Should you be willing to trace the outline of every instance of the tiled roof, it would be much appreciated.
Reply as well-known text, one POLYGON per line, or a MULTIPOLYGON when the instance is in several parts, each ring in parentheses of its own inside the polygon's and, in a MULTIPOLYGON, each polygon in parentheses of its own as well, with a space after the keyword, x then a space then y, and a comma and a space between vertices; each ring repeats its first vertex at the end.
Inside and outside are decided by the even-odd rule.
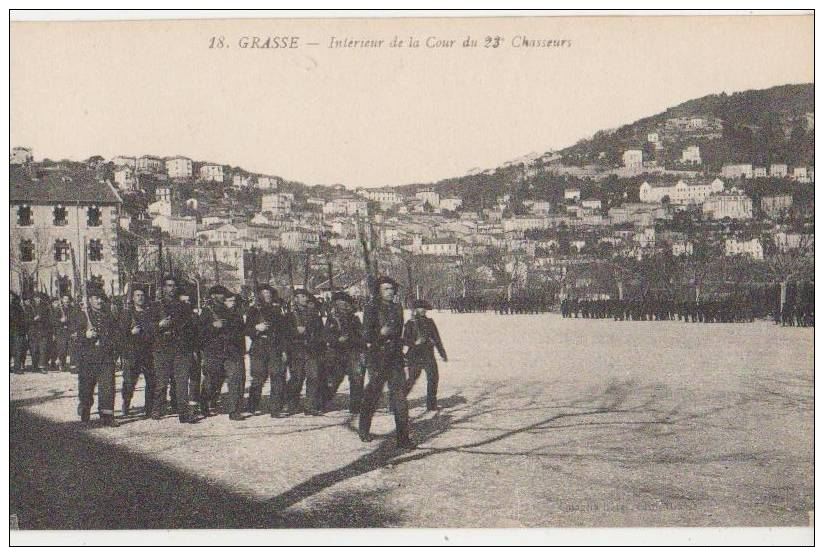
POLYGON ((97 180, 92 173, 82 173, 54 172, 44 173, 34 180, 23 170, 10 169, 10 202, 45 203, 95 203, 116 204, 122 201, 115 189, 110 183, 97 180))

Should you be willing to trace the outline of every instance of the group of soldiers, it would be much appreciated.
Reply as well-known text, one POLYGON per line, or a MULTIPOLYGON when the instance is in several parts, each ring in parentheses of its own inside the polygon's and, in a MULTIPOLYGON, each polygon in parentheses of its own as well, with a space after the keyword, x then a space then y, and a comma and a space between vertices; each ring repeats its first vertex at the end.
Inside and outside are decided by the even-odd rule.
POLYGON ((777 307, 773 313, 773 319, 775 323, 784 326, 807 327, 814 327, 814 302, 788 302, 782 307, 777 307))
POLYGON ((592 300, 564 299, 561 303, 561 315, 566 318, 578 318, 613 319, 617 321, 667 321, 674 320, 695 323, 724 323, 753 322, 757 314, 751 300, 745 296, 732 296, 720 300, 690 301, 684 300, 680 301, 658 298, 651 298, 635 300, 618 300, 614 299, 592 300))
POLYGON ((369 443, 372 420, 385 385, 389 385, 389 405, 395 417, 397 445, 403 448, 415 448, 409 434, 407 395, 423 372, 427 374, 427 410, 437 410, 438 366, 433 351, 448 359, 436 325, 426 312, 432 307, 424 300, 413 301, 411 317, 404 322, 404 310, 398 302, 396 281, 386 276, 376 280, 376 296, 364 306, 361 322, 353 299, 344 292, 333 293, 330 306, 325 306, 306 289, 294 289, 290 303, 280 299, 277 290, 269 285, 256 286, 254 303, 244 309, 241 297, 219 284, 208 290, 208 304, 196 310, 174 275, 163 278, 159 299, 150 303, 147 287, 136 286, 130 291, 126 305, 119 307, 110 303, 102 287, 90 285, 85 298, 87 305, 74 305, 67 294, 53 308, 46 294, 34 293, 24 303, 12 292, 11 333, 15 373, 23 371, 26 351, 30 352, 34 371, 45 371, 50 361, 62 371, 70 365, 79 376, 79 417, 89 423, 95 387, 99 414, 103 425, 114 426, 116 360, 123 364, 122 416, 129 417, 136 386, 142 375, 145 383, 144 418, 161 419, 167 412, 167 396, 181 423, 191 423, 216 415, 221 399, 225 402, 230 420, 237 421, 258 413, 266 380, 271 384, 267 410, 272 418, 283 418, 300 412, 314 416, 324 414, 345 378, 349 381, 348 410, 359 415, 359 437, 369 443), (249 354, 251 380, 246 398, 245 355, 249 354))
POLYGON ((552 311, 555 299, 553 294, 518 294, 516 295, 501 295, 493 297, 488 297, 473 295, 453 297, 448 300, 448 307, 452 313, 472 313, 492 311, 496 313, 505 315, 516 314, 530 314, 547 313, 552 311))

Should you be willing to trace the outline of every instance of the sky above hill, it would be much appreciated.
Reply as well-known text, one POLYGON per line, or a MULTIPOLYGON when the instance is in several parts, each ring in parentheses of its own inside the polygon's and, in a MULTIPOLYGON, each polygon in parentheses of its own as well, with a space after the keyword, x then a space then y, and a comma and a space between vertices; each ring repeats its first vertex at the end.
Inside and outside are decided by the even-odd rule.
POLYGON ((474 168, 489 168, 521 155, 565 147, 601 129, 616 127, 702 95, 813 81, 813 20, 811 16, 760 16, 752 17, 548 17, 518 18, 335 20, 267 20, 64 23, 11 23, 11 145, 32 147, 36 158, 83 160, 92 155, 185 155, 311 184, 337 184, 372 187, 434 181, 463 174, 474 168), (297 49, 253 49, 240 44, 264 43, 267 36, 297 36, 297 49), (359 40, 385 40, 381 48, 329 47, 336 38, 359 40), (570 40, 571 47, 530 48, 514 47, 526 39, 570 40), (420 48, 388 48, 394 37, 420 39, 420 48), (452 48, 426 47, 428 38, 456 41, 452 48), (501 36, 499 48, 484 48, 484 36, 501 36), (461 47, 467 36, 478 40, 478 48, 461 47))

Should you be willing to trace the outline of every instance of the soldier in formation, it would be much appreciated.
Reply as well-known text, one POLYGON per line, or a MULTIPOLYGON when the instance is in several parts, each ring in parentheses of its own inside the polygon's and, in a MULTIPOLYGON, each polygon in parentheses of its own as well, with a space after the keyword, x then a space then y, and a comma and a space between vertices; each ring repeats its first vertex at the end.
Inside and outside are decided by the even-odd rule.
POLYGON ((244 359, 245 349, 244 326, 242 318, 234 307, 227 304, 227 300, 234 296, 225 287, 215 286, 209 290, 210 304, 203 312, 200 318, 200 335, 204 362, 206 391, 201 398, 201 412, 205 417, 209 417, 210 405, 215 403, 220 393, 224 377, 228 385, 228 393, 229 419, 235 421, 243 420, 244 403, 243 398, 245 383, 245 370, 244 359))
POLYGON ((756 309, 750 297, 745 296, 733 296, 716 300, 689 301, 685 300, 680 301, 664 298, 649 298, 629 300, 590 300, 566 299, 561 302, 561 316, 567 318, 604 319, 612 319, 616 321, 668 321, 675 320, 687 322, 722 323, 753 322, 756 316, 756 309))
POLYGON ((142 375, 145 383, 144 398, 144 412, 147 417, 151 416, 156 391, 155 368, 151 349, 152 313, 148 305, 146 291, 142 286, 132 289, 131 300, 128 307, 121 316, 119 322, 121 337, 121 357, 123 361, 122 412, 125 417, 130 415, 131 404, 138 379, 142 375))
POLYGON ((249 390, 248 413, 255 414, 261 401, 263 387, 268 378, 270 384, 269 409, 272 418, 286 417, 283 411, 285 398, 286 376, 286 363, 284 343, 285 321, 283 310, 278 303, 278 292, 269 285, 261 285, 258 289, 258 300, 248 311, 245 322, 245 333, 251 340, 250 356, 251 366, 251 384, 249 390))
POLYGON ((98 392, 98 412, 104 426, 114 426, 115 378, 115 365, 113 356, 119 339, 119 333, 117 323, 110 309, 105 306, 107 296, 100 287, 91 287, 88 292, 88 308, 84 314, 77 314, 73 327, 77 340, 77 346, 79 385, 79 403, 78 412, 82 422, 89 422, 95 386, 98 392))
POLYGON ((404 310, 397 301, 397 283, 386 276, 378 280, 380 299, 366 303, 363 322, 359 319, 353 299, 344 292, 335 292, 328 302, 318 302, 307 289, 294 290, 291 305, 287 305, 270 285, 260 285, 248 310, 240 296, 219 285, 208 290, 208 304, 194 311, 179 280, 169 274, 162 279, 158 300, 150 303, 147 287, 135 285, 115 307, 100 286, 89 284, 85 305, 75 306, 67 296, 51 307, 43 294, 35 294, 25 303, 11 293, 11 345, 16 369, 22 369, 26 350, 34 354, 33 364, 38 370, 46 366, 50 350, 48 339, 55 343, 54 361, 63 369, 69 360, 78 372, 80 421, 89 423, 96 390, 98 415, 103 426, 115 426, 115 360, 122 362, 121 416, 132 417, 135 394, 142 375, 145 388, 141 417, 159 420, 166 414, 176 414, 181 423, 196 423, 196 413, 210 419, 223 406, 231 421, 241 420, 263 407, 262 392, 267 379, 270 383, 268 411, 272 417, 282 418, 302 410, 306 415, 319 416, 330 406, 344 379, 348 379, 348 410, 359 417, 359 437, 365 442, 370 442, 372 421, 385 385, 389 386, 390 411, 394 414, 397 444, 402 448, 414 448, 410 435, 407 395, 421 374, 427 374, 427 410, 437 410, 438 370, 434 352, 447 359, 437 326, 426 314, 432 306, 421 300, 413 302, 413 316, 404 323, 404 310), (251 380, 248 399, 244 399, 246 338, 250 343, 251 380), (228 386, 221 401, 224 382, 228 386))
POLYGON ((331 299, 333 304, 324 327, 327 344, 327 368, 325 372, 326 381, 323 386, 323 405, 328 405, 338 390, 344 378, 348 376, 349 388, 349 411, 353 414, 359 413, 363 394, 365 377, 362 356, 364 346, 361 321, 354 312, 354 304, 352 298, 344 292, 336 292, 331 299))
POLYGON ((409 436, 408 411, 406 384, 407 380, 403 357, 403 310, 395 300, 397 289, 397 283, 389 277, 381 277, 377 282, 380 294, 380 298, 365 308, 364 317, 364 336, 369 362, 369 380, 361 407, 359 418, 359 435, 362 442, 370 442, 372 438, 370 433, 372 420, 384 386, 388 383, 390 404, 395 419, 397 446, 403 448, 415 448, 409 436))

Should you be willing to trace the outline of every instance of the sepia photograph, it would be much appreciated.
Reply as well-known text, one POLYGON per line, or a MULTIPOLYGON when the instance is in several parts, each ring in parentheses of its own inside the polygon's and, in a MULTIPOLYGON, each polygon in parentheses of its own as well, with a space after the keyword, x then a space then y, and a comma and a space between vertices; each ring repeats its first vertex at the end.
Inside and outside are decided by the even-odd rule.
MULTIPOLYGON (((543 530, 750 528, 795 530, 797 541, 813 543, 814 499, 815 116, 813 11, 706 13, 589 12, 439 13, 118 12, 62 14, 9 10, 9 504, 11 541, 26 542, 35 531, 175 531, 208 530, 520 529, 543 530)), ((73 535, 39 536, 40 541, 69 543, 73 535)))

